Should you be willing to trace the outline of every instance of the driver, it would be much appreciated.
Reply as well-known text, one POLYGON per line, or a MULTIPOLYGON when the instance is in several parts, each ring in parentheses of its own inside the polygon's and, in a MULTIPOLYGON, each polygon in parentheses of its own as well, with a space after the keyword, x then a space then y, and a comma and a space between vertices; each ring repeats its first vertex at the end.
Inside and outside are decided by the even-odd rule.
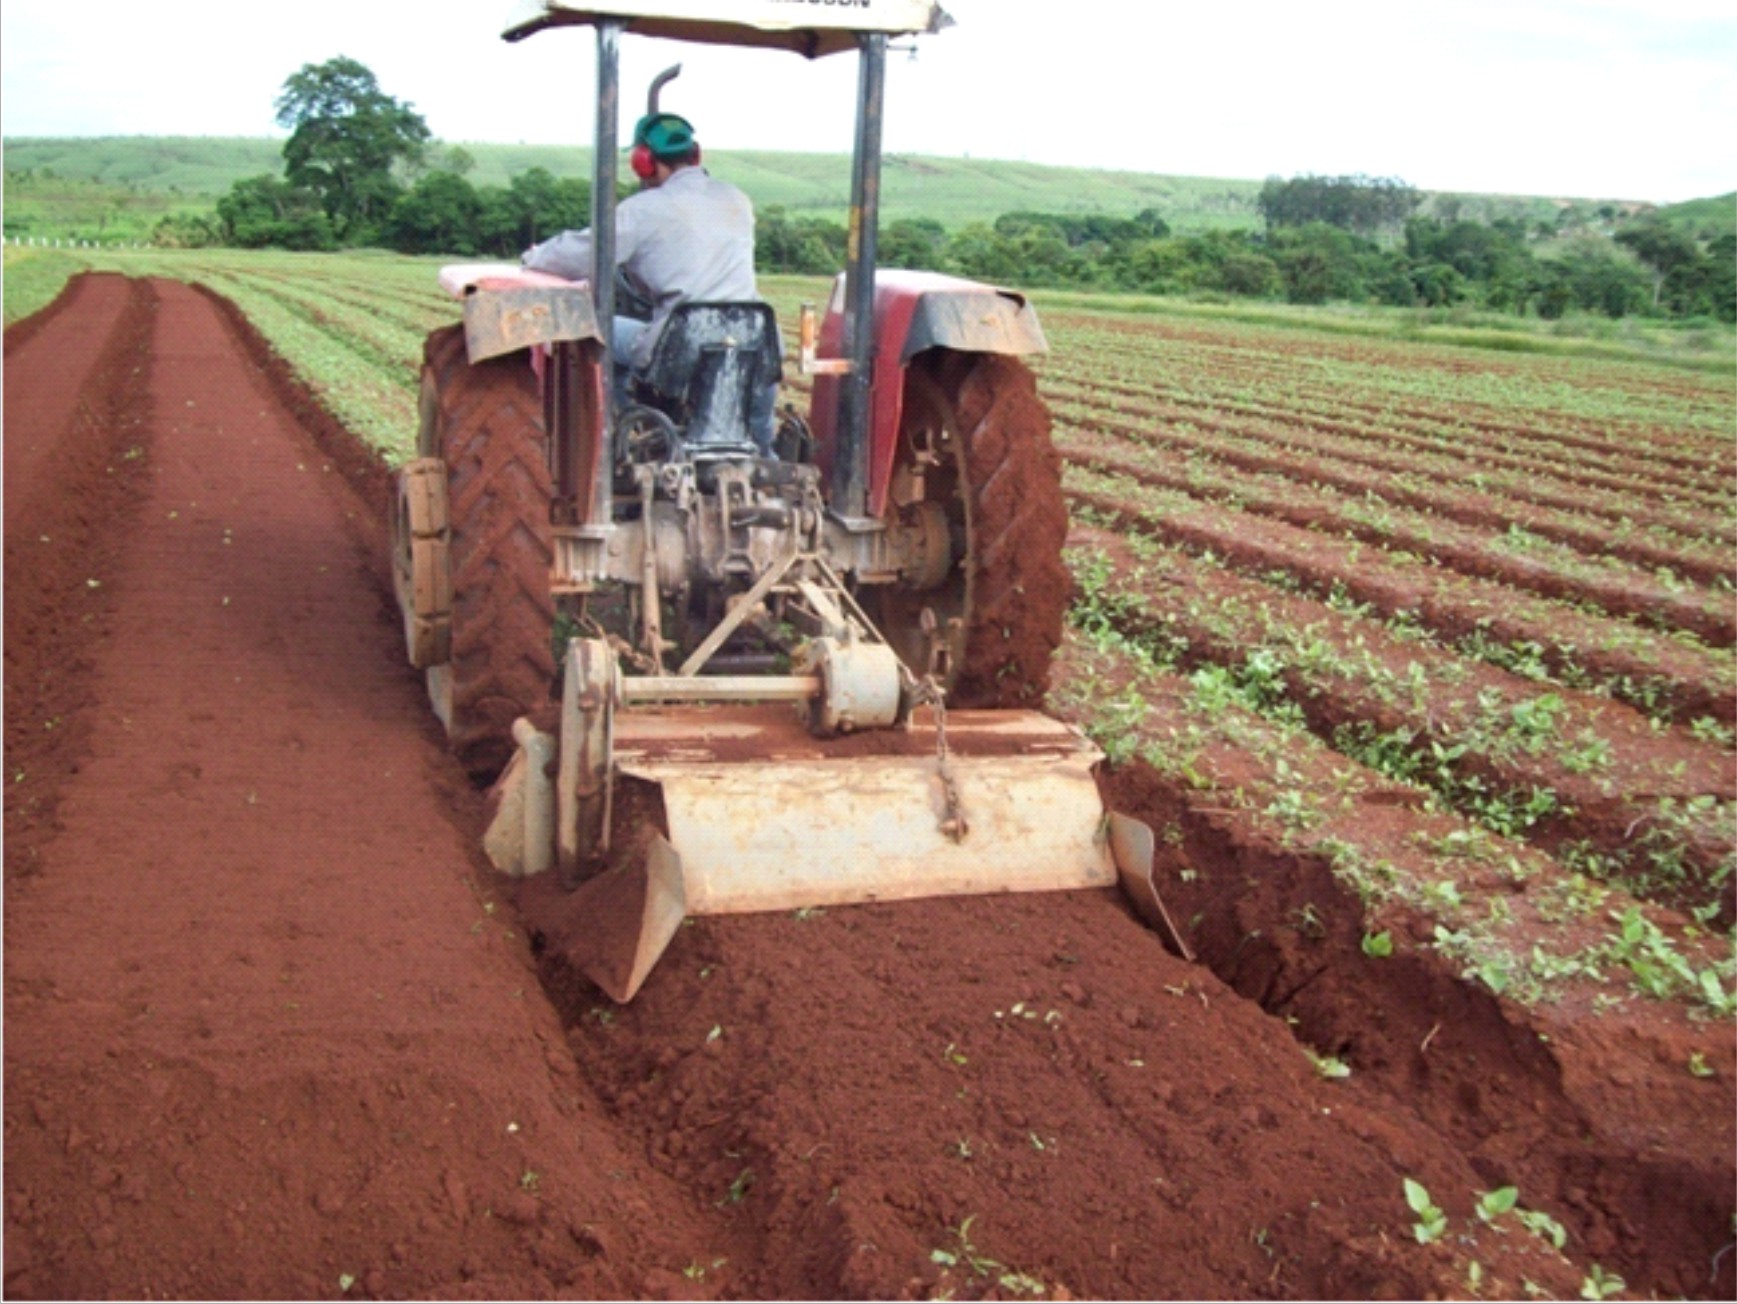
MULTIPOLYGON (((692 124, 676 114, 660 113, 642 116, 633 128, 631 165, 644 187, 618 204, 615 259, 630 287, 652 301, 650 321, 616 315, 611 340, 617 367, 617 395, 624 395, 628 374, 645 371, 661 331, 675 308, 687 301, 746 301, 758 299, 754 270, 754 217, 750 199, 735 186, 715 178, 700 166, 701 153, 692 124)), ((589 279, 592 273, 591 231, 566 231, 524 252, 523 266, 571 279, 589 279)), ((752 398, 750 431, 763 456, 771 456, 777 377, 752 398)))

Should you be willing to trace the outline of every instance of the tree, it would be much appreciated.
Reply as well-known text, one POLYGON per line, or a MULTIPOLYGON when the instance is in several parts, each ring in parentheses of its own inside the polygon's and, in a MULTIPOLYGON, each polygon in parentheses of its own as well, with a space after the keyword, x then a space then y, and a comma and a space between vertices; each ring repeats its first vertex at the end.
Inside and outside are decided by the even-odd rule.
POLYGON ((1466 277, 1451 264, 1436 262, 1422 265, 1413 270, 1412 279, 1416 294, 1416 300, 1430 307, 1450 306, 1463 300, 1466 294, 1466 277))
POLYGON ((1270 243, 1271 256, 1280 269, 1287 297, 1292 303, 1321 304, 1333 300, 1357 301, 1365 294, 1359 255, 1372 248, 1337 226, 1322 222, 1313 222, 1300 227, 1275 232, 1270 243))
POLYGON ((968 223, 952 236, 947 247, 946 270, 993 283, 1016 284, 1022 280, 1025 272, 1018 250, 1012 240, 998 234, 988 223, 968 223))
POLYGON ((1587 236, 1569 245, 1559 257, 1544 262, 1539 269, 1538 304, 1540 316, 1548 318, 1560 317, 1569 306, 1602 313, 1615 319, 1646 309, 1650 295, 1643 270, 1613 253, 1606 242, 1587 236))
POLYGON ((591 200, 589 183, 581 178, 558 179, 544 167, 534 167, 512 177, 509 183, 509 196, 518 226, 512 238, 515 253, 567 229, 580 229, 589 225, 591 200))
POLYGON ((1304 174, 1287 181, 1272 176, 1264 183, 1257 202, 1270 232, 1282 227, 1301 227, 1317 221, 1365 236, 1398 226, 1415 211, 1422 199, 1418 191, 1401 180, 1357 175, 1332 178, 1304 174))
POLYGON ((1156 293, 1172 293, 1184 288, 1183 277, 1190 265, 1190 251, 1186 241, 1170 238, 1153 238, 1112 252, 1105 267, 1115 285, 1125 289, 1156 293))
POLYGON ((1155 208, 1149 207, 1138 212, 1132 221, 1150 238, 1161 238, 1169 236, 1171 232, 1169 225, 1164 221, 1155 208))
POLYGON ((814 274, 830 274, 842 268, 845 262, 847 233, 841 224, 817 217, 791 218, 783 206, 767 205, 756 216, 756 267, 763 271, 814 274))
POLYGON ((1707 255, 1710 270, 1707 279, 1707 294, 1714 313, 1720 320, 1728 323, 1737 322, 1737 235, 1726 233, 1715 237, 1708 246, 1707 255))
POLYGON ((331 224, 314 191, 290 185, 282 179, 267 173, 235 182, 228 194, 219 199, 216 208, 225 243, 246 248, 276 246, 301 250, 330 250, 338 247, 331 224))
POLYGON ((275 105, 278 125, 294 129, 283 150, 288 183, 315 191, 336 231, 349 243, 361 243, 385 216, 401 188, 392 176, 394 165, 418 161, 431 132, 420 114, 381 91, 373 73, 358 61, 341 56, 320 64, 308 64, 287 79, 275 105))
POLYGON ((1696 241, 1679 229, 1654 218, 1626 228, 1615 236, 1615 242, 1632 250, 1654 273, 1652 303, 1655 309, 1663 303, 1672 313, 1685 314, 1708 305, 1702 291, 1708 271, 1696 241))
POLYGON ((177 213, 166 215, 151 229, 150 244, 160 248, 205 248, 222 245, 224 234, 219 220, 211 214, 177 213))
POLYGON ((475 167, 475 156, 462 145, 450 144, 442 150, 439 165, 440 169, 460 176, 467 176, 475 167))
POLYGON ((1217 271, 1223 290, 1232 294, 1254 297, 1267 297, 1277 294, 1284 284, 1277 264, 1263 254, 1238 252, 1227 255, 1217 271))
POLYGON ((1463 220, 1448 221, 1421 217, 1406 222, 1404 249, 1413 264, 1412 278, 1419 298, 1433 306, 1473 296, 1473 286, 1482 287, 1484 304, 1492 309, 1523 312, 1538 273, 1534 259, 1527 247, 1525 223, 1503 218, 1487 224, 1463 220), (1459 280, 1442 276, 1437 269, 1444 265, 1458 274, 1459 280))
POLYGON ((902 218, 889 223, 879 234, 877 249, 881 264, 889 268, 930 269, 940 265, 947 242, 947 233, 941 223, 931 218, 902 218))
POLYGON ((479 252, 479 218, 483 208, 476 191, 464 177, 444 170, 425 174, 413 187, 394 202, 384 233, 390 247, 401 252, 473 256, 479 252))

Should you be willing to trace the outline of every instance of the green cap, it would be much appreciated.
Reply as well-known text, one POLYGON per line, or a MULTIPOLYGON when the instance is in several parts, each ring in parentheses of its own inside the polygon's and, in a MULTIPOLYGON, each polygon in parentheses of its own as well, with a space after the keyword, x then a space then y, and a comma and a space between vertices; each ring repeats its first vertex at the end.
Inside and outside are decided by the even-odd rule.
POLYGON ((695 133, 692 124, 678 115, 666 113, 642 116, 634 127, 633 140, 634 145, 645 145, 656 158, 667 160, 686 159, 695 147, 695 133))

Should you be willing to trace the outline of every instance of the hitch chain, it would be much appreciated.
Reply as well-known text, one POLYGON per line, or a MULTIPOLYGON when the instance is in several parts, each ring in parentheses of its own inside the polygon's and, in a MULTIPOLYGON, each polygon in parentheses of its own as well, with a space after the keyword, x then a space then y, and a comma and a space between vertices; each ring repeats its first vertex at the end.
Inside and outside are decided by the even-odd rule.
POLYGON ((961 842, 969 832, 969 826, 963 812, 956 781, 949 762, 950 755, 946 734, 945 691, 936 675, 930 674, 914 685, 913 707, 925 704, 931 706, 935 719, 938 774, 943 788, 944 810, 938 829, 953 843, 961 842))

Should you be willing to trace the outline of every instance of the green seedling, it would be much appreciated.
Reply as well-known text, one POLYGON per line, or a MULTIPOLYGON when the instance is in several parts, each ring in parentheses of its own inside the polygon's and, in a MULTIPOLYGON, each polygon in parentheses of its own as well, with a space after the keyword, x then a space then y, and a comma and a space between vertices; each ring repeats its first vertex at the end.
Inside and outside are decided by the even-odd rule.
POLYGON ((968 1215, 957 1228, 949 1228, 953 1239, 952 1249, 938 1248, 931 1251, 931 1261, 946 1267, 967 1267, 977 1276, 987 1276, 989 1272, 1002 1266, 999 1262, 979 1254, 970 1239, 970 1229, 977 1215, 968 1215))
POLYGON ((1595 1262, 1591 1267, 1589 1275, 1583 1280, 1581 1287, 1581 1298, 1590 1301, 1602 1301, 1622 1292, 1626 1289, 1626 1283, 1622 1277, 1613 1273, 1607 1273, 1595 1262))
POLYGON ((1363 954, 1372 958, 1387 958, 1393 954, 1393 943, 1391 933, 1385 930, 1375 935, 1364 934, 1361 943, 1363 954))
POLYGON ((1517 1204, 1518 1190, 1513 1186, 1505 1186, 1481 1194, 1476 1205, 1477 1216, 1485 1223, 1492 1223, 1500 1216, 1511 1211, 1517 1204))
POLYGON ((1541 1239, 1546 1241, 1559 1251, 1565 1247, 1567 1240, 1567 1233, 1562 1224, 1544 1212, 1516 1207, 1515 1216, 1528 1230, 1541 1239))
POLYGON ((1700 741, 1712 743, 1721 747, 1729 748, 1737 743, 1737 732, 1726 726, 1714 717, 1700 717, 1689 724, 1690 735, 1700 741))
POLYGON ((1447 1228, 1447 1218, 1444 1212, 1434 1204, 1426 1188, 1412 1178, 1405 1178, 1403 1184, 1406 1202, 1418 1219, 1412 1229, 1415 1237, 1420 1244, 1429 1244, 1439 1239, 1447 1228))
POLYGON ((1305 1047, 1304 1051, 1318 1075, 1326 1080, 1336 1080, 1348 1078, 1351 1074, 1351 1068, 1342 1060, 1332 1055, 1320 1055, 1305 1047))
POLYGON ((937 1248, 931 1251, 931 1261, 947 1269, 966 1268, 976 1277, 988 1277, 994 1274, 997 1284, 1004 1290, 1017 1294, 1043 1295, 1047 1289, 1043 1282, 1025 1273, 1006 1267, 998 1261, 980 1253, 971 1242, 970 1229, 977 1215, 970 1215, 956 1228, 949 1228, 953 1242, 951 1248, 937 1248))
POLYGON ((724 1197, 715 1202, 715 1206, 720 1208, 741 1203, 755 1182, 755 1175, 752 1169, 744 1168, 731 1183, 724 1197))
POLYGON ((1698 1051, 1690 1052, 1688 1063, 1688 1071, 1697 1078, 1709 1078, 1715 1075, 1713 1068, 1707 1063, 1703 1053, 1698 1051))

